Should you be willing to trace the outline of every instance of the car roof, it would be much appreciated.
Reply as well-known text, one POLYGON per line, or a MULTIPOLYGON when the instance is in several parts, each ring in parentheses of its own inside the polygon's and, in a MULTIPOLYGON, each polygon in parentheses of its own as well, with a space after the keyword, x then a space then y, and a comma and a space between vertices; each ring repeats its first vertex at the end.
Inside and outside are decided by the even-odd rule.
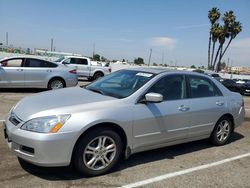
POLYGON ((128 68, 125 70, 132 70, 137 71, 146 72, 154 74, 170 73, 181 73, 193 75, 197 75, 206 77, 210 77, 204 74, 190 71, 180 70, 178 70, 166 68, 160 68, 144 67, 137 67, 135 68, 128 68))
POLYGON ((7 60, 15 59, 19 58, 34 59, 41 60, 53 63, 55 62, 51 62, 53 61, 48 60, 38 57, 27 56, 23 55, 24 56, 17 56, 5 57, 1 59, 0 60, 0 61, 7 60))

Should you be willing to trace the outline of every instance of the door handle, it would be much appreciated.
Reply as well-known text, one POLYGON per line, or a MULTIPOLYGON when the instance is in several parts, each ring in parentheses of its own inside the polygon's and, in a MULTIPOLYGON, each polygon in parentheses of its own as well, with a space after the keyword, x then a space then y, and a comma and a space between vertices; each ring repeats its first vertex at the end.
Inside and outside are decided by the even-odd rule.
POLYGON ((47 70, 47 72, 52 72, 52 70, 47 70))
POLYGON ((190 107, 183 105, 182 105, 178 107, 178 110, 184 112, 189 110, 190 108, 190 107))
POLYGON ((223 106, 224 104, 224 102, 222 101, 216 101, 216 105, 219 106, 223 106))
POLYGON ((23 69, 17 69, 17 71, 23 71, 23 69))

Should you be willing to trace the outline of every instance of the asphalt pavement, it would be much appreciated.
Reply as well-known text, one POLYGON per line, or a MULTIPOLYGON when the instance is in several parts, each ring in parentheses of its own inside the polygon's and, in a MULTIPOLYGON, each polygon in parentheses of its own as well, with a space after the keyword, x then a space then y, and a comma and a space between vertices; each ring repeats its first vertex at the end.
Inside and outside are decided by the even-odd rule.
MULTIPOLYGON (((243 125, 236 129, 228 145, 217 147, 210 144, 207 140, 203 140, 144 152, 133 155, 127 160, 121 161, 116 169, 112 172, 103 176, 88 178, 81 176, 75 172, 72 167, 52 167, 48 168, 35 166, 22 161, 18 161, 17 157, 10 152, 4 140, 3 129, 0 122, 0 188, 11 187, 59 187, 89 187, 93 188, 100 187, 122 187, 126 188, 135 187, 164 187, 225 187, 250 187, 250 96, 244 96, 246 115, 243 125)), ((21 98, 44 90, 24 89, 6 89, 0 91, 0 121, 4 119, 6 114, 21 98)), ((87 84, 87 82, 80 82, 81 86, 87 84)))

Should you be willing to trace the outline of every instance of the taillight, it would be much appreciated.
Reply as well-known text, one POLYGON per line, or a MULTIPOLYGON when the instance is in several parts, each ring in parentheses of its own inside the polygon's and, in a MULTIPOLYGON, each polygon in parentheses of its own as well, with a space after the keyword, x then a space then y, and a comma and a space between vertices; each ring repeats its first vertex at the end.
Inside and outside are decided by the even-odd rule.
POLYGON ((108 71, 111 72, 111 68, 109 68, 108 71))
POLYGON ((69 73, 74 74, 78 73, 77 72, 77 70, 75 69, 71 70, 70 69, 69 73))

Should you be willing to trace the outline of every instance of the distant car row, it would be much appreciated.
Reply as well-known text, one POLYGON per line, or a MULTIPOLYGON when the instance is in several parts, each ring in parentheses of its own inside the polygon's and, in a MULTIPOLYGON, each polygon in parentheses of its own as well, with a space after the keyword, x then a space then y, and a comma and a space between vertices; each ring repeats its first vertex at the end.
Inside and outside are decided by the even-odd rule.
POLYGON ((36 58, 27 57, 23 56, 24 57, 17 57, 5 58, 0 61, 0 88, 39 88, 56 89, 60 88, 76 86, 78 83, 78 77, 85 77, 91 80, 95 80, 110 73, 111 71, 110 67, 106 67, 102 66, 92 65, 89 59, 84 57, 78 57, 70 56, 59 58, 56 62, 52 62, 36 58))

